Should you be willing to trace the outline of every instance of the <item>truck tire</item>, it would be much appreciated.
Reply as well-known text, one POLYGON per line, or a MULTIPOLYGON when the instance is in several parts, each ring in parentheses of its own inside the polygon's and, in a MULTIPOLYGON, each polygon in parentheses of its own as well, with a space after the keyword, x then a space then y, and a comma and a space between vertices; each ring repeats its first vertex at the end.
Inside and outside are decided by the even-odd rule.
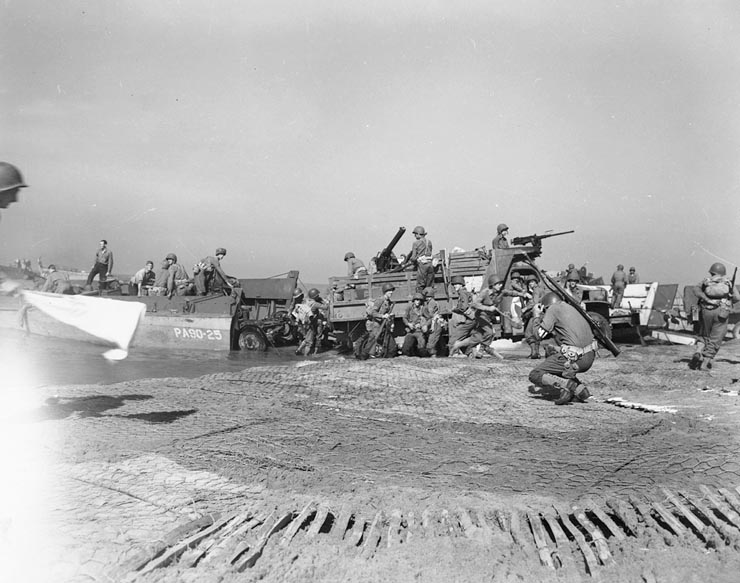
MULTIPOLYGON (((595 312, 587 312, 589 316, 599 328, 604 335, 610 340, 612 339, 612 330, 609 322, 607 318, 600 314, 595 312)), ((603 346, 600 342, 598 346, 603 346)))
POLYGON ((238 342, 240 350, 253 351, 265 351, 267 348, 267 342, 262 333, 254 329, 245 329, 240 332, 238 342))

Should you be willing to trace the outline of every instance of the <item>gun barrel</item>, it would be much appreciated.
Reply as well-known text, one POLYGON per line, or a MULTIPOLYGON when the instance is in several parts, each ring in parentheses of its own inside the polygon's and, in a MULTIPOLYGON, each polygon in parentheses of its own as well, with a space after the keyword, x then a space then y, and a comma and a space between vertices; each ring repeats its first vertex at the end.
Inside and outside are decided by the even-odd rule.
POLYGON ((536 245, 538 245, 541 240, 546 238, 568 234, 576 232, 573 230, 569 230, 571 231, 566 231, 554 233, 549 233, 541 235, 536 234, 512 238, 512 245, 525 245, 530 243, 536 245))
POLYGON ((406 228, 402 226, 398 231, 385 249, 380 253, 383 255, 389 255, 398 242, 405 232, 406 228))

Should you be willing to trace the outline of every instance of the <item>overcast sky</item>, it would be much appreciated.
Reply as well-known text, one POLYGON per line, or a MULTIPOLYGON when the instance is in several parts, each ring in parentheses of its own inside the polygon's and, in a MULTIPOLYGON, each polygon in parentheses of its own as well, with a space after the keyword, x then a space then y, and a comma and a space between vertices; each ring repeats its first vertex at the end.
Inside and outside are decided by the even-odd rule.
POLYGON ((396 251, 409 251, 413 226, 424 225, 435 248, 490 246, 497 223, 507 222, 512 236, 575 228, 575 234, 546 241, 541 266, 555 270, 572 261, 608 278, 617 263, 636 266, 643 279, 683 283, 698 281, 716 259, 740 263, 740 9, 738 1, 555 2, 499 1, 434 2, 250 1, 92 1, 6 0, 0 10, 0 159, 19 165, 28 184, 17 203, 0 212, 0 264, 20 256, 89 269, 99 239, 107 238, 115 255, 115 273, 132 273, 150 258, 157 262, 173 250, 187 267, 222 245, 228 249, 225 270, 238 277, 264 277, 299 268, 303 281, 320 282, 345 271, 344 253, 351 250, 366 262, 404 225, 408 230, 396 251))

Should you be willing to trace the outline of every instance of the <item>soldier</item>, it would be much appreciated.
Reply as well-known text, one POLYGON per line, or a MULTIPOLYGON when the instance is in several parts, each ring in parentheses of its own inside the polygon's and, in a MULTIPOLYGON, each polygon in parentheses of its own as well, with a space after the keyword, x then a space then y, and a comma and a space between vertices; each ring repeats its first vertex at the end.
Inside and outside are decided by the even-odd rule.
POLYGON ((408 256, 403 265, 412 264, 417 270, 417 279, 416 292, 422 293, 425 288, 433 285, 434 281, 434 268, 432 260, 432 252, 433 254, 432 242, 426 239, 426 232, 423 226, 417 226, 413 229, 413 233, 416 239, 408 256))
POLYGON ((58 272, 54 264, 50 264, 48 268, 48 274, 45 283, 41 290, 42 292, 46 292, 70 295, 74 293, 71 283, 67 274, 58 272))
POLYGON ((305 328, 304 326, 305 335, 303 340, 296 351, 296 354, 302 354, 306 356, 315 355, 319 348, 326 328, 329 305, 327 301, 321 298, 318 288, 311 288, 308 293, 307 311, 304 317, 305 328))
POLYGON ((535 307, 535 315, 542 318, 537 330, 540 340, 552 334, 559 348, 529 373, 529 379, 534 385, 529 392, 549 394, 557 391, 556 405, 564 405, 572 401, 585 402, 590 396, 590 392, 576 377, 576 373, 588 371, 593 363, 598 345, 589 324, 574 307, 562 301, 558 295, 550 291, 542 297, 541 308, 535 307), (540 387, 540 392, 534 387, 540 387))
POLYGON ((168 272, 168 276, 166 284, 166 295, 170 298, 174 295, 182 296, 189 295, 192 289, 192 284, 186 270, 178 261, 176 254, 170 253, 165 257, 169 264, 168 272))
POLYGON ((129 283, 136 288, 137 296, 140 297, 144 295, 148 295, 156 280, 156 275, 154 271, 154 263, 151 261, 147 261, 144 268, 137 271, 131 278, 129 283))
POLYGON ((636 272, 636 271, 635 267, 630 267, 629 269, 628 280, 628 284, 635 284, 640 283, 639 275, 636 272))
POLYGON ((574 299, 580 304, 583 300, 583 292, 578 286, 580 280, 580 276, 578 272, 574 269, 567 274, 566 281, 565 291, 574 299))
POLYGON ((540 322, 540 318, 534 316, 535 308, 540 302, 545 293, 545 289, 536 275, 530 275, 527 280, 527 287, 530 297, 525 304, 523 312, 524 333, 525 341, 530 347, 530 354, 527 358, 534 359, 540 359, 540 339, 536 332, 540 322))
POLYGON ((505 249, 510 247, 507 237, 509 229, 507 225, 502 223, 497 226, 497 235, 492 241, 492 249, 505 249))
POLYGON ((99 249, 96 251, 94 264, 87 278, 86 286, 91 286, 95 275, 99 275, 99 286, 102 290, 106 287, 107 275, 112 273, 113 265, 113 256, 112 252, 107 246, 107 241, 104 239, 99 241, 99 249))
POLYGON ((613 294, 611 308, 617 308, 621 307, 621 303, 623 298, 625 287, 627 283, 627 276, 624 270, 624 266, 620 263, 611 278, 612 290, 613 294))
POLYGON ((392 283, 385 283, 382 287, 382 296, 371 303, 368 307, 368 312, 366 326, 367 331, 362 340, 357 344, 355 355, 357 359, 366 359, 370 357, 375 357, 376 350, 379 340, 381 340, 381 355, 391 357, 396 355, 395 341, 393 337, 393 330, 394 318, 393 313, 394 303, 391 298, 395 287, 392 283))
POLYGON ((353 252, 347 252, 344 257, 344 261, 347 262, 347 266, 348 270, 347 275, 355 279, 359 279, 359 277, 368 275, 368 271, 364 264, 361 260, 357 259, 353 252))
POLYGON ((453 347, 458 340, 462 340, 468 337, 472 331, 475 325, 475 311, 471 306, 473 299, 473 294, 465 288, 464 276, 456 275, 451 278, 451 283, 458 297, 455 305, 452 309, 452 314, 448 323, 449 329, 449 344, 450 356, 455 356, 461 353, 459 350, 453 350, 453 347))
POLYGON ((408 306, 403 317, 403 322, 406 328, 406 333, 401 351, 404 356, 424 356, 427 354, 426 349, 426 344, 425 333, 428 329, 428 321, 424 312, 425 307, 424 304, 425 296, 421 293, 417 292, 412 296, 412 301, 408 306))
POLYGON ((491 348, 490 344, 494 337, 494 328, 495 314, 500 312, 500 305, 505 293, 503 289, 504 282, 497 274, 491 274, 488 279, 488 287, 480 291, 472 301, 471 307, 475 309, 475 325, 469 337, 457 341, 453 346, 453 352, 460 351, 469 346, 483 345, 485 351, 497 357, 502 358, 496 351, 491 348))
POLYGON ((24 182, 20 172, 16 167, 11 164, 4 162, 0 162, 0 208, 6 208, 12 203, 17 202, 18 198, 18 193, 21 188, 26 188, 27 186, 24 182))
POLYGON ((438 345, 441 338, 445 323, 443 317, 441 316, 438 302, 434 298, 434 287, 428 287, 424 289, 423 294, 425 301, 423 309, 428 325, 427 349, 431 357, 436 358, 438 349, 438 345))
POLYGON ((726 275, 726 269, 724 264, 716 261, 709 269, 710 276, 694 287, 694 293, 699 300, 700 314, 700 332, 701 336, 697 342, 696 350, 689 364, 689 368, 693 370, 699 370, 704 364, 708 370, 713 367, 713 360, 717 353, 726 334, 728 326, 728 318, 734 303, 740 301, 740 294, 726 275))
POLYGON ((159 296, 167 294, 167 283, 169 276, 169 271, 170 261, 166 259, 161 262, 160 271, 155 275, 155 279, 151 289, 149 290, 149 294, 159 296))
POLYGON ((202 296, 210 293, 223 291, 222 290, 225 285, 230 291, 233 287, 232 282, 233 278, 227 276, 221 267, 221 262, 226 254, 226 248, 217 248, 215 252, 215 256, 208 256, 203 259, 194 266, 194 282, 197 294, 202 296))

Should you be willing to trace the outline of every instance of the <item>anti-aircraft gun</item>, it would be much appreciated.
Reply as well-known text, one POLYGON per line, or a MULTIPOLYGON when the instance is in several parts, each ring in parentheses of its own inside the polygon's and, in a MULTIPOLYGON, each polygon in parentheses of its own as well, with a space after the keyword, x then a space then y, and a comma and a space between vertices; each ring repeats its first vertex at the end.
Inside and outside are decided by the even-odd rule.
POLYGON ((538 247, 541 246, 541 241, 546 238, 574 233, 574 230, 554 233, 545 232, 547 234, 540 235, 534 234, 512 238, 511 243, 513 246, 530 245, 538 247))
POLYGON ((386 247, 375 256, 374 260, 377 273, 384 273, 389 272, 400 266, 400 264, 393 252, 393 250, 396 245, 405 232, 406 228, 401 226, 398 231, 386 247))

